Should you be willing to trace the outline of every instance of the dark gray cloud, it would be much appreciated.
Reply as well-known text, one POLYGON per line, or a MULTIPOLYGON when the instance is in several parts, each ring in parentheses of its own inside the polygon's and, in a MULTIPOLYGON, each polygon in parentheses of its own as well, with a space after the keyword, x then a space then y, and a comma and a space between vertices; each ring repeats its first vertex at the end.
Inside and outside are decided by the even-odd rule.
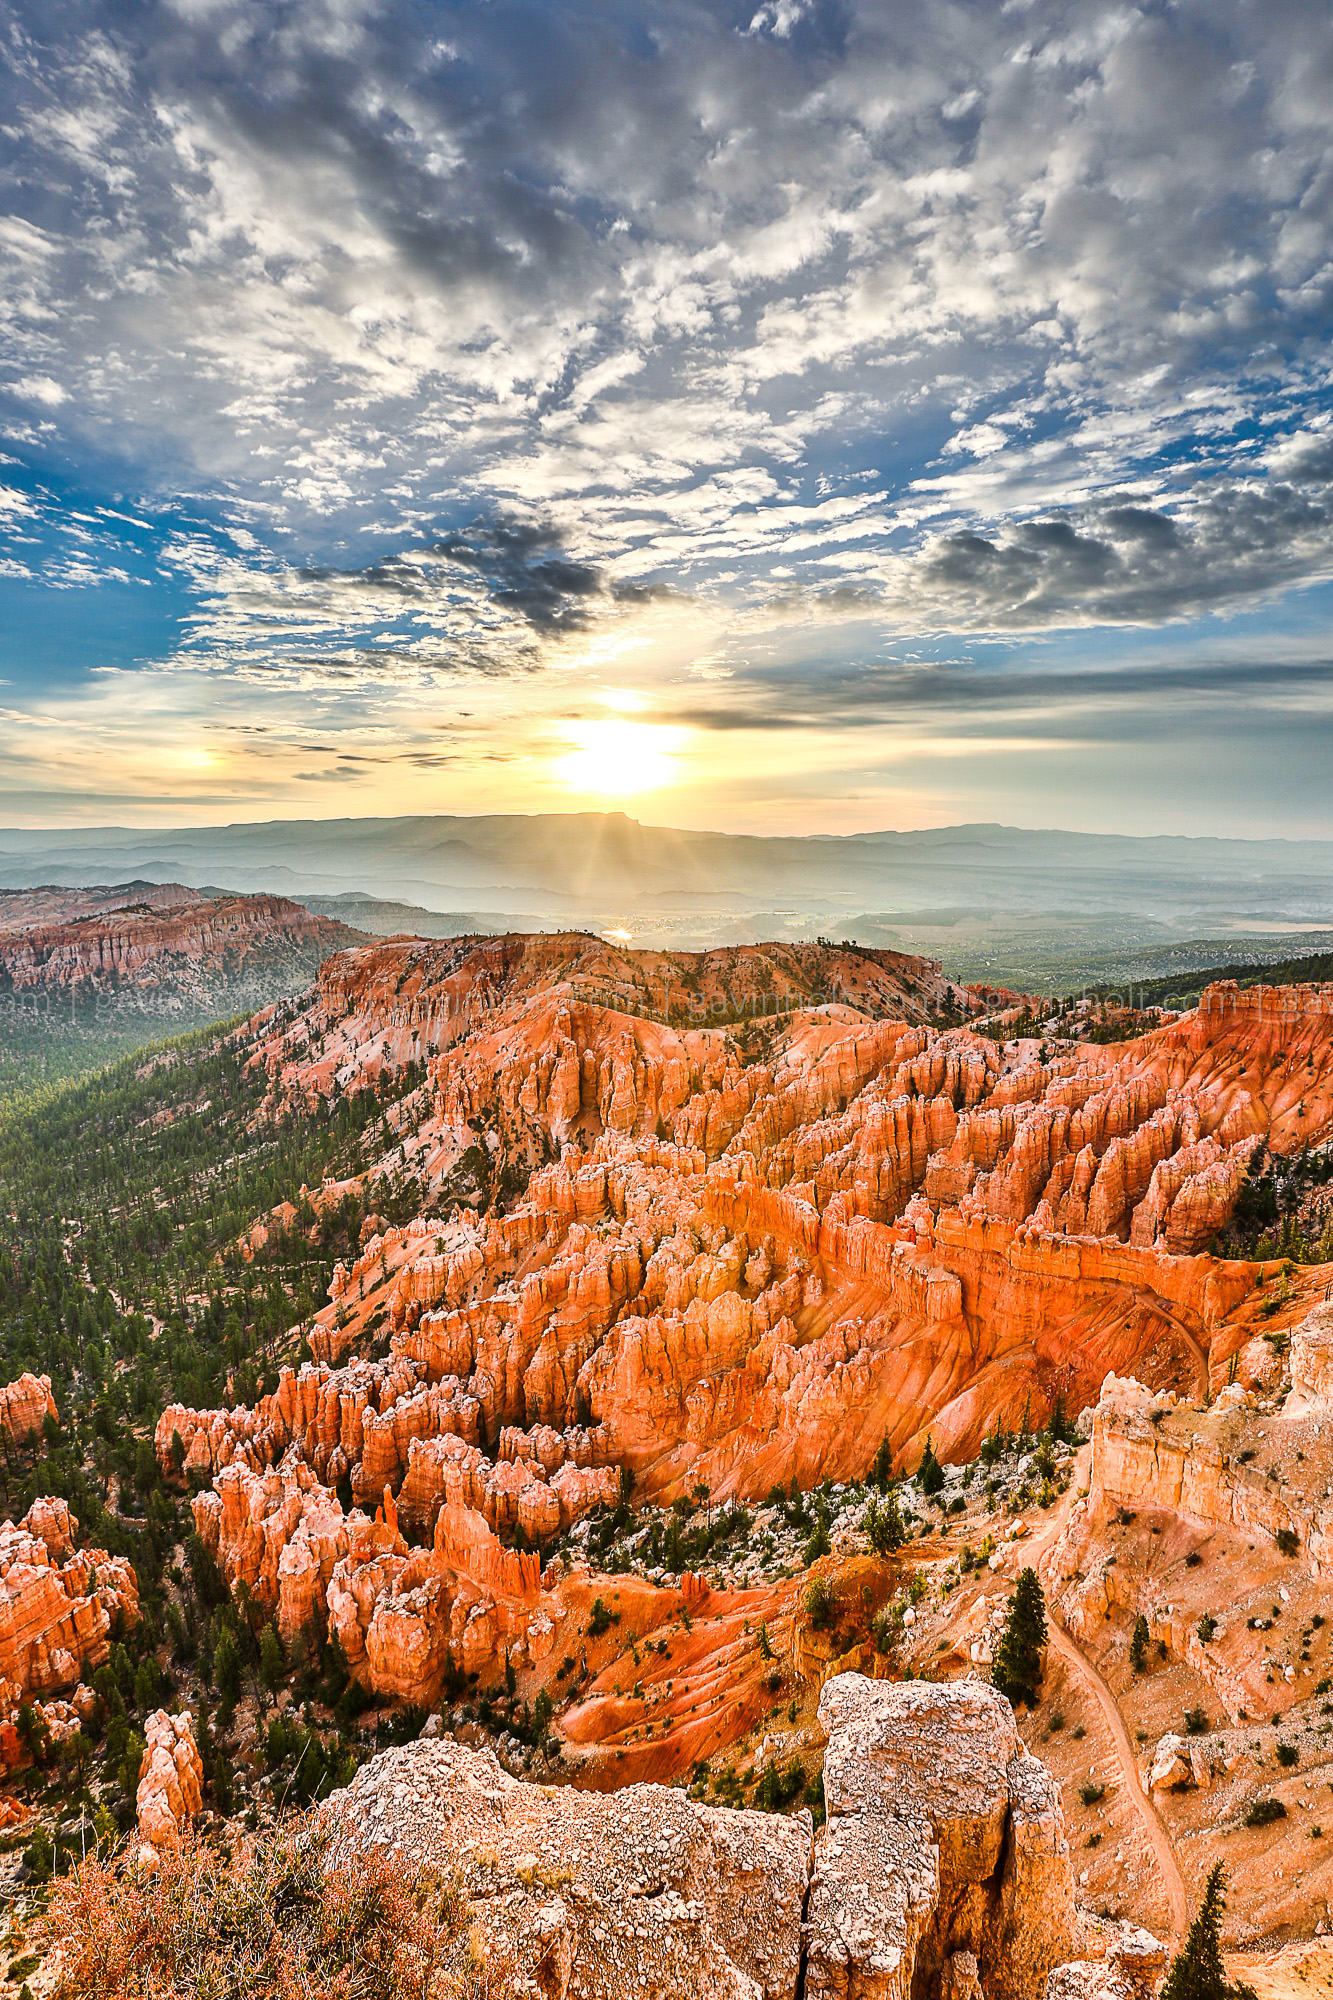
POLYGON ((557 534, 550 527, 501 521, 443 538, 430 546, 430 554, 482 577, 496 606, 511 611, 538 632, 545 634, 582 629, 587 625, 587 601, 603 592, 604 584, 597 568, 572 561, 559 551, 557 534))

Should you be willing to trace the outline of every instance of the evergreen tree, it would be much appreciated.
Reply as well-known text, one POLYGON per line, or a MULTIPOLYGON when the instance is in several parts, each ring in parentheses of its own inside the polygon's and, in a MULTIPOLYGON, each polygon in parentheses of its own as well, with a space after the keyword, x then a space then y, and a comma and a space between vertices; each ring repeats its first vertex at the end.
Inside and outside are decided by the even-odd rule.
POLYGON ((240 1695, 242 1662, 236 1639, 229 1626, 224 1626, 215 1646, 213 1661, 213 1682, 227 1711, 233 1709, 240 1695))
POLYGON ((1146 1616, 1141 1613, 1136 1620, 1130 1644, 1129 1659, 1132 1670, 1137 1673, 1143 1668, 1150 1636, 1146 1616))
POLYGON ((287 1665, 280 1637, 274 1624, 270 1623, 265 1626, 261 1635, 259 1672, 262 1683, 269 1696, 275 1701, 282 1687, 287 1671, 287 1665))
POLYGON ((1253 2000, 1252 1989, 1243 1984, 1232 1985, 1227 1981, 1221 1951, 1221 1920, 1225 1905, 1225 1869, 1219 1860, 1209 1872, 1202 1902, 1183 1947, 1174 1960, 1162 1991, 1161 2000, 1253 2000))
POLYGON ((868 1480, 879 1488, 880 1492, 886 1492, 892 1477, 892 1449, 889 1438, 886 1432, 876 1453, 868 1480))
POLYGON ((872 1495, 865 1517, 865 1526, 872 1552, 883 1559, 902 1547, 907 1537, 899 1507, 896 1493, 890 1489, 882 1504, 872 1495))
POLYGON ((945 1484, 945 1476, 943 1468, 934 1452, 932 1439, 928 1436, 917 1474, 918 1483, 924 1495, 931 1497, 938 1493, 945 1484))
POLYGON ((1037 1700, 1042 1676, 1042 1653, 1046 1643, 1047 1631, 1043 1593, 1035 1571, 1027 1566, 1019 1576, 993 1668, 993 1684, 1014 1706, 1023 1701, 1032 1707, 1037 1700))

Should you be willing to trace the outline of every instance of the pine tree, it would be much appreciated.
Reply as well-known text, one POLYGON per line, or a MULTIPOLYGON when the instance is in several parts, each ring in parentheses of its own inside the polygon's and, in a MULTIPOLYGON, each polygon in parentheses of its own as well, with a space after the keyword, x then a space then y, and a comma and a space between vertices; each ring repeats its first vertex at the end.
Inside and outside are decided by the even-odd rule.
POLYGON ((918 1483, 924 1495, 931 1497, 941 1490, 945 1482, 944 1470, 934 1452, 932 1439, 928 1436, 918 1471, 918 1483))
POLYGON ((872 1552, 883 1559, 902 1547, 907 1538, 896 1493, 890 1490, 881 1504, 876 1497, 871 1498, 865 1517, 865 1526, 872 1552))
POLYGON ((1209 1872, 1202 1902, 1183 1947, 1174 1960, 1161 1994, 1161 2000, 1253 2000, 1252 1989, 1243 1984, 1232 1985, 1226 1979, 1220 1940, 1222 1915, 1225 1908, 1225 1869, 1219 1860, 1209 1872))
POLYGON ((1035 1571, 1027 1566, 1019 1576, 993 1669, 993 1684, 1015 1706, 1021 1701, 1033 1706, 1037 1700, 1042 1676, 1042 1654, 1048 1637, 1043 1593, 1035 1571))
POLYGON ((893 1454, 889 1438, 886 1432, 877 1451, 869 1476, 870 1482, 877 1486, 881 1492, 886 1492, 892 1477, 892 1464, 893 1454))
POLYGON ((280 1637, 274 1624, 270 1623, 265 1626, 261 1635, 259 1673, 264 1688, 271 1699, 276 1701, 286 1675, 287 1665, 280 1637))
POLYGON ((1132 1670, 1137 1673, 1142 1669, 1145 1660, 1150 1634, 1146 1616, 1141 1613, 1137 1619, 1130 1642, 1129 1659, 1132 1670))

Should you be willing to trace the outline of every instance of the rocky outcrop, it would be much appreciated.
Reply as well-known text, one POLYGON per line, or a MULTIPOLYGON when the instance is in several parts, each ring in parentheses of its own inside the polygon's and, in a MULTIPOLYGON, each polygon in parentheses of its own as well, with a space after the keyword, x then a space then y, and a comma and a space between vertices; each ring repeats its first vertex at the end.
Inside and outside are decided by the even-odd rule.
POLYGON ((493 1463, 457 1437, 415 1443, 400 1505, 387 1486, 373 1519, 357 1508, 345 1515, 338 1499, 291 1450, 280 1466, 257 1473, 244 1463, 231 1463, 192 1501, 197 1532, 233 1588, 243 1582, 256 1602, 274 1615, 285 1645, 310 1629, 337 1636, 353 1675, 377 1693, 412 1701, 437 1699, 452 1667, 470 1674, 501 1670, 507 1657, 526 1664, 548 1651, 565 1612, 558 1596, 542 1590, 540 1557, 504 1545, 496 1528, 550 1532, 592 1506, 615 1498, 618 1474, 563 1463, 546 1483, 540 1464, 523 1458, 493 1463), (400 1520, 419 1533, 415 1547, 401 1533, 400 1520))
POLYGON ((251 972, 285 968, 313 972, 322 957, 346 945, 356 933, 279 896, 255 895, 204 900, 193 896, 159 908, 144 900, 63 920, 54 912, 22 929, 0 930, 0 992, 22 997, 57 992, 80 1000, 137 991, 197 1000, 210 999, 218 983, 251 972))
POLYGON ((628 1993, 671 1993, 678 2000, 712 2000, 716 1994, 795 2000, 796 1994, 902 2000, 935 1986, 962 1999, 980 1989, 997 2000, 1038 2000, 1051 1968, 1069 1952, 1073 1916, 1072 1885, 1057 1786, 1022 1748, 1008 1704, 981 1684, 889 1686, 842 1674, 827 1684, 821 1701, 829 1821, 813 1838, 809 1813, 783 1817, 699 1806, 674 1789, 636 1784, 610 1796, 517 1784, 492 1758, 444 1740, 423 1741, 374 1759, 326 1808, 333 1839, 331 1866, 350 1845, 380 1849, 410 1868, 431 1865, 461 1876, 488 1962, 504 1971, 508 1992, 616 2000, 628 1993))
POLYGON ((986 1995, 996 2000, 1028 2000, 1042 1993, 1050 1967, 1069 1955, 1073 1930, 1073 1884, 1058 1788, 1044 1766, 1023 1748, 1008 1702, 981 1682, 890 1684, 847 1673, 825 1683, 818 1714, 828 1738, 823 1781, 829 1821, 817 1839, 807 1930, 807 1996, 862 1993, 907 2000, 912 1991, 951 1986, 969 1972, 954 1959, 966 1953, 986 1995))
POLYGON ((25 1695, 53 1693, 78 1683, 82 1664, 95 1668, 108 1659, 112 1627, 137 1623, 139 1613, 137 1577, 129 1560, 97 1550, 74 1550, 78 1524, 62 1500, 38 1500, 21 1523, 0 1522, 0 1678, 15 1682, 25 1695))
POLYGON ((473 1905, 475 1936, 503 1991, 551 2000, 621 2000, 625 1994, 670 1994, 677 2000, 717 2000, 717 1996, 763 1995, 766 2000, 792 2000, 800 1972, 802 1903, 808 1879, 811 1830, 808 1813, 791 1820, 753 1812, 711 1811, 671 1788, 639 1784, 610 1796, 526 1785, 511 1779, 492 1757, 443 1741, 426 1741, 377 1757, 326 1808, 335 1833, 333 1866, 345 1843, 384 1850, 404 1865, 457 1872, 473 1905))
POLYGON ((1305 1481, 1285 1481, 1233 1451, 1217 1420, 1158 1396, 1134 1381, 1107 1377, 1094 1415, 1088 1518, 1104 1521, 1121 1508, 1154 1509, 1213 1527, 1225 1526, 1260 1532, 1274 1542, 1281 1533, 1294 1533, 1316 1576, 1323 1574, 1333 1557, 1333 1512, 1322 1495, 1305 1481))
POLYGON ((14 1382, 0 1387, 0 1427, 16 1442, 24 1442, 40 1432, 47 1416, 58 1423, 58 1410, 53 1396, 50 1375, 35 1376, 28 1371, 14 1382))
POLYGON ((202 1809, 203 1770, 190 1715, 159 1710, 149 1715, 144 1728, 145 1749, 140 1767, 136 1797, 138 1832, 150 1853, 140 1859, 152 1859, 154 1851, 177 1839, 184 1824, 202 1809))
POLYGON ((1333 1414, 1333 1306, 1325 1303, 1318 1306, 1290 1333, 1290 1356, 1291 1389, 1285 1412, 1288 1416, 1333 1414))
POLYGON ((348 1525, 336 1495, 320 1484, 307 1466, 295 1460, 258 1474, 244 1464, 228 1465, 217 1477, 212 1490, 195 1495, 193 1508, 196 1530, 205 1546, 218 1561, 231 1588, 243 1581, 260 1605, 275 1615, 281 1636, 287 1645, 312 1622, 323 1628, 328 1587, 337 1563, 349 1551, 348 1525))
MULTIPOLYGON (((99 1715, 100 1703, 92 1689, 80 1681, 68 1699, 35 1700, 30 1704, 40 1727, 45 1730, 50 1745, 57 1749, 87 1725, 91 1733, 99 1715)), ((24 1690, 14 1681, 0 1680, 0 1765, 9 1770, 26 1765, 31 1761, 29 1745, 18 1732, 19 1711, 25 1700, 24 1690)))

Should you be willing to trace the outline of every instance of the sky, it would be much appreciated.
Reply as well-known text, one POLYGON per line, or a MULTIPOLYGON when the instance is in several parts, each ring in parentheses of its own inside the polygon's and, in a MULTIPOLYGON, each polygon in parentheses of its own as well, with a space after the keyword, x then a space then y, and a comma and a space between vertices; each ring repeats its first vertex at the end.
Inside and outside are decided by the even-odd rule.
POLYGON ((653 824, 828 833, 981 820, 1135 833, 1333 836, 1333 12, 1325 0, 744 0, 744 4, 352 0, 16 0, 0 23, 0 825, 173 824, 375 813, 624 809, 653 824))

